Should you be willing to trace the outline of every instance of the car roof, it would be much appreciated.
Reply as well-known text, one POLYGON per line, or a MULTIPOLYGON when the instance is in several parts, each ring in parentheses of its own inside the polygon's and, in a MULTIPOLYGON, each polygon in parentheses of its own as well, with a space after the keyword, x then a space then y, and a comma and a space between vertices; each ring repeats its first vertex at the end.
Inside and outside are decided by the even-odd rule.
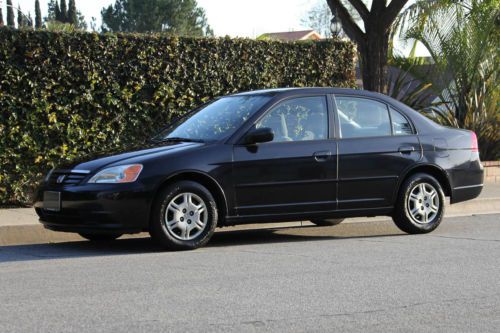
POLYGON ((281 88, 265 89, 242 92, 231 95, 234 96, 240 96, 263 95, 274 96, 286 94, 286 95, 303 94, 343 94, 358 95, 362 96, 384 98, 388 97, 382 94, 368 91, 364 90, 344 88, 330 87, 292 87, 290 88, 281 88))
POLYGON ((282 88, 266 89, 243 92, 234 94, 229 96, 270 96, 279 98, 284 97, 292 97, 295 95, 320 94, 349 95, 372 98, 383 101, 393 106, 397 106, 399 110, 404 110, 405 112, 416 111, 397 100, 381 93, 358 89, 330 87, 301 87, 299 88, 282 88))

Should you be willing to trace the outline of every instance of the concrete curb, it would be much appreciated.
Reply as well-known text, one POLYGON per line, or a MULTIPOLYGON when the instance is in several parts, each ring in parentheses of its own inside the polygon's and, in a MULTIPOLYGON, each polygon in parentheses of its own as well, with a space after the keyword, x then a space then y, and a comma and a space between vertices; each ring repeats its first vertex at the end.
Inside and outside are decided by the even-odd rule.
MULTIPOLYGON (((33 210, 29 208, 23 209, 6 209, 0 210, 0 246, 5 246, 76 241, 84 240, 78 234, 54 232, 44 229, 42 225, 38 223, 36 215, 33 210)), ((481 198, 453 205, 447 205, 446 210, 445 217, 469 216, 483 214, 495 214, 500 213, 500 197, 489 197, 487 198, 481 198)), ((216 232, 259 229, 277 229, 306 226, 311 226, 312 223, 305 221, 278 223, 252 224, 221 228, 216 232)), ((368 217, 346 219, 345 223, 366 223, 376 221, 390 221, 389 217, 379 216, 381 217, 366 218, 368 217)), ((143 233, 136 235, 126 235, 121 238, 127 238, 148 237, 148 233, 143 233)))

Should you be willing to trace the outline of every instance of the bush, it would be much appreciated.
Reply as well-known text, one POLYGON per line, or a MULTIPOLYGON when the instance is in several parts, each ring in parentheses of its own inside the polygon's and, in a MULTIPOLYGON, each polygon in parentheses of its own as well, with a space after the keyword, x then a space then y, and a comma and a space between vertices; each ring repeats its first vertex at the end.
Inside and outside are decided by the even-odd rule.
POLYGON ((161 35, 74 33, 57 33, 42 31, 23 31, 1 28, 0 33, 0 170, 0 204, 12 204, 29 203, 33 189, 45 173, 57 164, 93 153, 117 148, 146 139, 173 118, 214 97, 236 92, 264 88, 298 86, 354 86, 354 48, 352 44, 339 41, 285 43, 273 41, 258 41, 246 39, 206 39, 169 37, 161 35))

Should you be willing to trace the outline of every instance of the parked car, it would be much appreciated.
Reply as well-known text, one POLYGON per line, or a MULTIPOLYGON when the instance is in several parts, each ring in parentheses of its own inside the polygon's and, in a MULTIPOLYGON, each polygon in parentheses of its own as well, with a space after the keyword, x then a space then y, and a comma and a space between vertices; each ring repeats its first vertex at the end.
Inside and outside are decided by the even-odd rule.
POLYGON ((431 232, 442 222, 445 208, 445 197, 449 197, 452 204, 477 197, 483 188, 483 169, 479 157, 476 135, 471 131, 442 127, 401 103, 384 95, 365 91, 330 88, 289 88, 246 92, 218 98, 185 115, 163 130, 149 142, 123 152, 110 154, 60 166, 48 174, 36 194, 35 209, 45 227, 51 230, 77 233, 90 240, 111 240, 123 234, 147 231, 162 245, 171 249, 194 249, 207 243, 216 227, 246 223, 309 220, 320 226, 336 224, 349 217, 389 215, 402 231, 414 234, 431 232))

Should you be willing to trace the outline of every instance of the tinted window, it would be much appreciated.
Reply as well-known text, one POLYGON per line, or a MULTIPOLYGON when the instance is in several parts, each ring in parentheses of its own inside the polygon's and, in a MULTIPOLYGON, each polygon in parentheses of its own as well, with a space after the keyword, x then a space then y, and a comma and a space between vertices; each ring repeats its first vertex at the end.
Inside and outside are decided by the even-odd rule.
POLYGON ((401 114, 397 111, 391 108, 390 109, 391 117, 393 130, 393 134, 396 135, 408 135, 413 134, 413 131, 411 126, 408 120, 401 114))
POLYGON ((231 96, 218 99, 206 105, 182 118, 157 136, 156 139, 161 139, 177 137, 207 141, 220 140, 229 136, 237 129, 267 102, 271 99, 267 96, 231 96))
POLYGON ((369 137, 374 136, 391 136, 391 128, 388 110, 385 104, 373 100, 354 97, 336 97, 337 108, 340 122, 341 136, 344 138, 369 137))
POLYGON ((257 128, 262 127, 268 127, 272 129, 274 133, 274 138, 273 142, 296 141, 317 140, 327 139, 328 135, 328 118, 326 96, 317 96, 315 97, 307 97, 291 99, 281 103, 269 111, 256 125, 257 128))

